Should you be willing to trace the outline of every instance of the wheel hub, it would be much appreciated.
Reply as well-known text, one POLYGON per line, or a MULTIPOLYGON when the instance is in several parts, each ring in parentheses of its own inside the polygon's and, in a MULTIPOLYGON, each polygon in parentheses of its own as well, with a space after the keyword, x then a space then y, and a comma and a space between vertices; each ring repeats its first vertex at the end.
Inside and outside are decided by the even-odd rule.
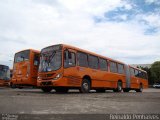
POLYGON ((83 83, 83 88, 86 90, 88 90, 89 87, 87 83, 83 83))

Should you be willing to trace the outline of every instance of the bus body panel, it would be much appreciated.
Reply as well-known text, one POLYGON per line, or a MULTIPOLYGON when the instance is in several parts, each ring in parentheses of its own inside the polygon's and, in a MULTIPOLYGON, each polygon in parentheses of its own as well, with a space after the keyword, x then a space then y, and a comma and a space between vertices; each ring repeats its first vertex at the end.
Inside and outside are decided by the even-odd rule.
POLYGON ((10 80, 6 80, 8 81, 1 79, 0 80, 0 85, 1 87, 8 86, 9 86, 10 80))

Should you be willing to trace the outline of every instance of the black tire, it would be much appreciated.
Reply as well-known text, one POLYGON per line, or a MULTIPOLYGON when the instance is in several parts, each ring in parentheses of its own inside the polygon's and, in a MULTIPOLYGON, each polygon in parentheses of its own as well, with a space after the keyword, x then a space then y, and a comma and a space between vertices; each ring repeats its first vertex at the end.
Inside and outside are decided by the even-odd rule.
POLYGON ((23 89, 23 87, 22 86, 18 86, 19 89, 23 89))
POLYGON ((122 92, 122 83, 123 82, 119 81, 117 83, 117 88, 112 90, 115 92, 122 92))
POLYGON ((90 80, 84 79, 83 80, 81 86, 81 88, 79 89, 81 93, 89 93, 90 92, 91 84, 89 81, 90 80))
POLYGON ((105 89, 96 89, 96 92, 101 93, 105 93, 105 89))
POLYGON ((144 85, 140 84, 139 89, 136 89, 136 92, 142 92, 143 90, 143 86, 144 85))
POLYGON ((117 92, 117 89, 113 89, 113 92, 117 92))
POLYGON ((129 92, 131 90, 127 89, 123 89, 123 92, 129 92))
POLYGON ((17 88, 15 87, 17 86, 12 83, 10 83, 10 87, 13 89, 17 88))
POLYGON ((43 88, 40 89, 44 92, 47 93, 51 92, 52 88, 48 87, 45 87, 43 88))
POLYGON ((69 89, 67 88, 57 88, 54 90, 58 93, 67 93, 69 89))

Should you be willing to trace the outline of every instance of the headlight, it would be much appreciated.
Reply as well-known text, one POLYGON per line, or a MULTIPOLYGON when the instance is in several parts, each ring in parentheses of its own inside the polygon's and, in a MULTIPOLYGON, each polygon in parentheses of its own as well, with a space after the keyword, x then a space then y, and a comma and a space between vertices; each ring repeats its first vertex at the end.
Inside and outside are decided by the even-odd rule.
POLYGON ((26 77, 28 77, 29 76, 27 72, 26 77))
POLYGON ((40 80, 40 77, 38 75, 37 80, 40 80))
POLYGON ((52 79, 56 80, 59 79, 62 75, 62 73, 58 73, 60 74, 57 74, 55 78, 52 79))

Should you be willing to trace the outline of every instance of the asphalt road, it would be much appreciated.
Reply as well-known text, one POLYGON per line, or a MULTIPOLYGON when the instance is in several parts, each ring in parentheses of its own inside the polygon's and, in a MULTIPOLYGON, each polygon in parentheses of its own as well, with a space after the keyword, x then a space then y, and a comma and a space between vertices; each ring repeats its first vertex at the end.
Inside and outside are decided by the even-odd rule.
POLYGON ((65 94, 56 93, 53 91, 50 93, 43 93, 41 90, 37 89, 18 89, 4 88, 0 88, 0 113, 25 114, 96 114, 117 113, 129 113, 134 114, 132 113, 139 114, 152 113, 156 114, 160 113, 160 89, 147 89, 142 93, 131 92, 127 93, 115 93, 111 91, 107 91, 104 93, 96 93, 93 91, 92 93, 86 94, 79 93, 78 91, 70 91, 69 93, 65 94))

